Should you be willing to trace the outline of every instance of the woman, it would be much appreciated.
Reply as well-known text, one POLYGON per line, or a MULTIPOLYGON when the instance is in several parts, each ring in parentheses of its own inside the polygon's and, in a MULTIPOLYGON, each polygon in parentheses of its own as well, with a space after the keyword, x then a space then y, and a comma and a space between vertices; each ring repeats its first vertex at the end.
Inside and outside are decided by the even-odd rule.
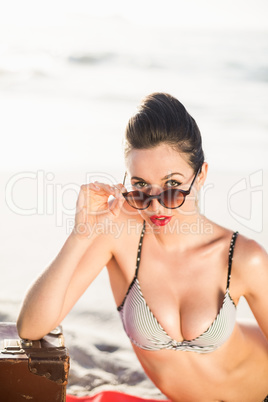
POLYGON ((174 402, 213 402, 217 401, 234 402, 262 402, 268 393, 268 321, 267 317, 268 295, 268 258, 266 253, 257 243, 212 222, 198 212, 196 194, 205 182, 208 164, 204 161, 200 132, 194 120, 179 101, 167 94, 157 93, 146 97, 136 114, 130 119, 126 131, 126 154, 127 180, 131 182, 131 188, 126 188, 121 184, 114 186, 98 182, 82 185, 78 198, 74 229, 56 258, 30 289, 23 304, 17 323, 19 333, 22 338, 38 339, 59 324, 104 266, 108 269, 112 289, 125 330, 131 341, 134 350, 146 373, 160 390, 174 402), (240 324, 235 321, 236 307, 241 296, 245 296, 260 326, 240 324), (114 224, 120 228, 120 236, 114 236, 114 224), (113 200, 107 201, 112 194, 113 200))

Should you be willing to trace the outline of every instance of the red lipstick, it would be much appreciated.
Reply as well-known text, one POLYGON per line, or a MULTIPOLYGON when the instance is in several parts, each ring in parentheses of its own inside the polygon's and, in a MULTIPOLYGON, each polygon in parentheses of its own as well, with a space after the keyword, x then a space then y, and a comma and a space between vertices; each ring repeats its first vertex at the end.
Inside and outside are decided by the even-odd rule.
POLYGON ((156 215, 154 215, 150 217, 151 222, 157 226, 164 226, 169 223, 172 217, 173 216, 156 215))

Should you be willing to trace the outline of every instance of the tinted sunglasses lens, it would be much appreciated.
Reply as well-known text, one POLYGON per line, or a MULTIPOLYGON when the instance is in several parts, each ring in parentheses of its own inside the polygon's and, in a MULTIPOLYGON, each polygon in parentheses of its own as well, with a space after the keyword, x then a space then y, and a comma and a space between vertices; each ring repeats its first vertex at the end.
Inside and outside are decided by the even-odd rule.
POLYGON ((171 189, 167 190, 162 193, 161 200, 165 207, 170 208, 176 208, 182 205, 184 201, 184 195, 180 190, 174 189, 171 189))
POLYGON ((138 209, 144 209, 148 207, 150 197, 145 193, 140 191, 131 191, 133 192, 129 192, 125 197, 125 198, 129 204, 130 205, 135 208, 138 209))

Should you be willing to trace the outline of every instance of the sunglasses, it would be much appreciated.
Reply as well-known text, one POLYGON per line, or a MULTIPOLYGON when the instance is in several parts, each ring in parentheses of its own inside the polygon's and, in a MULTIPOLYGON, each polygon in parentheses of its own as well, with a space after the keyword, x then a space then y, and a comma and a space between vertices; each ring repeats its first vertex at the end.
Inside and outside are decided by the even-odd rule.
MULTIPOLYGON (((152 199, 157 199, 160 204, 164 207, 170 209, 175 209, 181 207, 185 201, 186 196, 190 194, 192 187, 200 170, 200 167, 196 172, 191 184, 188 190, 183 190, 175 188, 166 190, 157 195, 150 195, 138 190, 127 192, 121 193, 130 206, 136 209, 141 210, 148 208, 151 203, 152 199)), ((124 186, 127 173, 125 173, 123 184, 124 186)))

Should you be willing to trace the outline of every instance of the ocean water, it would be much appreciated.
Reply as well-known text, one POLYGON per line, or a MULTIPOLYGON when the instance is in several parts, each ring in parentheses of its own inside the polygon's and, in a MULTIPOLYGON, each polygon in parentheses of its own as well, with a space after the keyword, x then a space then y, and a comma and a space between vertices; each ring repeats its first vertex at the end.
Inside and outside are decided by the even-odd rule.
POLYGON ((2 25, 0 29, 0 103, 1 111, 0 128, 3 144, 1 148, 0 170, 41 169, 89 169, 94 170, 107 169, 122 170, 124 165, 122 153, 122 139, 126 122, 144 96, 155 91, 169 92, 181 100, 196 120, 203 134, 204 147, 207 159, 213 169, 226 171, 267 169, 268 127, 267 106, 268 68, 267 58, 268 48, 268 32, 263 30, 188 29, 178 27, 144 26, 117 16, 92 18, 88 15, 74 14, 67 19, 48 25, 21 27, 2 25))

